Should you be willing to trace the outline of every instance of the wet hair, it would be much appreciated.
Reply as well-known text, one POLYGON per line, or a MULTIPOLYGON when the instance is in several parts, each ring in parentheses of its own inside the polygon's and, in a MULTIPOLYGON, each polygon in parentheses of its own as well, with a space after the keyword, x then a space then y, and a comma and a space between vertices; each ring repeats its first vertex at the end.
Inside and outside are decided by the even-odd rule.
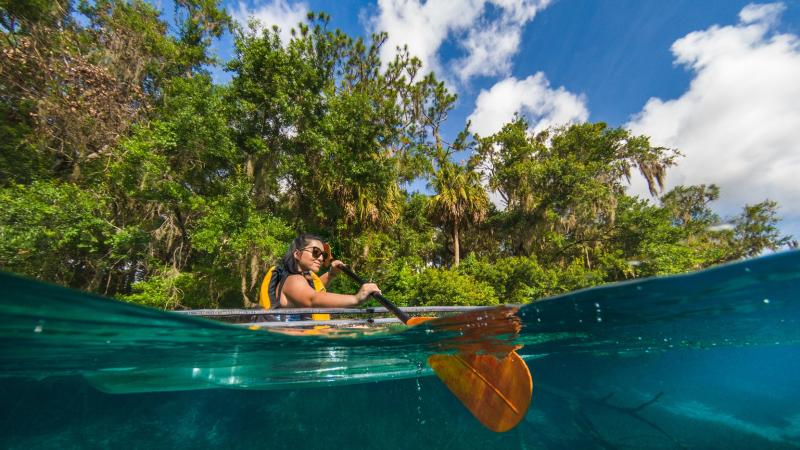
POLYGON ((293 240, 283 258, 281 265, 287 271, 292 274, 299 274, 301 271, 294 256, 295 251, 299 251, 307 247, 310 242, 315 240, 317 241, 324 242, 322 238, 314 234, 302 233, 293 240))

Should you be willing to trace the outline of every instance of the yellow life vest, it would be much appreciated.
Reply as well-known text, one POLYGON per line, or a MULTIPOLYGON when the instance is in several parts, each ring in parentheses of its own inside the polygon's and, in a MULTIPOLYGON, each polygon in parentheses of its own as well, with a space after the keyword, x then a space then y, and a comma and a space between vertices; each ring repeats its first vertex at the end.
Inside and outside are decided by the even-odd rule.
MULTIPOLYGON (((263 309, 276 309, 281 307, 280 302, 280 296, 284 282, 290 274, 281 268, 273 266, 266 274, 260 286, 259 303, 263 309)), ((321 279, 314 272, 309 272, 311 280, 308 280, 309 285, 317 292, 326 292, 325 286, 321 279)), ((330 314, 311 314, 312 320, 330 320, 330 314)))

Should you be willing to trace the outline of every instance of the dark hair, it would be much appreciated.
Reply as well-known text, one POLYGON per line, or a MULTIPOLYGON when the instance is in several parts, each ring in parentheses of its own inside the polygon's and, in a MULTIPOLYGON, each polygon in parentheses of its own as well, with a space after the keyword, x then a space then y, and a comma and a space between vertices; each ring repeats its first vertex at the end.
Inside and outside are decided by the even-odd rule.
POLYGON ((302 249, 308 246, 309 243, 314 240, 324 242, 323 239, 316 235, 304 233, 302 233, 293 240, 283 258, 281 264, 285 270, 292 274, 297 274, 301 273, 294 256, 294 252, 302 249))

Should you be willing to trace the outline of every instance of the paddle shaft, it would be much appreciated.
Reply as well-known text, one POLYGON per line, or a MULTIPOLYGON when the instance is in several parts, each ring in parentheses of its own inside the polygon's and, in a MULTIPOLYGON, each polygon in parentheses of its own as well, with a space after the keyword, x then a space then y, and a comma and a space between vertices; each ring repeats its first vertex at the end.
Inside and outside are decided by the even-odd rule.
MULTIPOLYGON (((374 292, 370 294, 370 295, 379 301, 386 309, 390 311, 405 324, 409 321, 410 317, 402 311, 392 302, 381 294, 374 292)), ((366 284, 366 281, 353 272, 350 268, 344 265, 339 266, 339 268, 352 279, 361 285, 366 284)))

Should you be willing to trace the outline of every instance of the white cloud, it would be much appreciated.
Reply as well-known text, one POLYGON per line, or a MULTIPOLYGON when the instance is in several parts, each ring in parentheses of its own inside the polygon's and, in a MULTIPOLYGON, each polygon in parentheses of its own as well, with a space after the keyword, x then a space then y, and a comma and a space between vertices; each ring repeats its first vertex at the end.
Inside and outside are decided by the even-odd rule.
POLYGON ((511 77, 498 82, 488 90, 482 90, 476 100, 476 108, 469 117, 472 122, 472 130, 483 136, 487 136, 500 130, 503 125, 511 120, 516 112, 525 116, 537 132, 552 126, 586 121, 589 114, 583 97, 569 92, 562 87, 553 90, 543 73, 539 72, 522 80, 511 77))
POLYGON ((495 22, 483 27, 475 28, 471 30, 461 44, 466 51, 468 55, 453 62, 451 66, 461 81, 465 82, 475 76, 487 76, 508 74, 510 70, 511 57, 516 53, 520 43, 521 27, 511 24, 505 24, 501 22, 495 22))
POLYGON ((230 13, 234 20, 246 28, 251 19, 255 19, 260 23, 262 27, 270 28, 274 25, 278 26, 280 30, 280 36, 283 43, 288 43, 291 37, 290 32, 292 28, 296 29, 299 22, 305 22, 309 8, 307 4, 303 2, 299 3, 290 3, 286 0, 272 0, 270 2, 250 7, 244 2, 239 1, 237 9, 232 9, 230 13))
POLYGON ((522 31, 525 24, 534 18, 537 12, 548 4, 549 0, 538 1, 496 0, 492 2, 501 9, 501 13, 498 19, 484 23, 470 29, 465 39, 461 40, 461 46, 468 52, 466 56, 457 60, 452 63, 453 68, 463 83, 473 77, 482 76, 506 75, 510 72, 511 58, 517 53, 520 43, 522 31))
POLYGON ((741 22, 747 24, 758 22, 766 23, 771 25, 777 22, 781 14, 785 9, 785 5, 782 3, 772 3, 770 4, 750 4, 744 7, 740 12, 739 17, 741 22))
POLYGON ((432 71, 441 72, 441 67, 437 55, 440 46, 450 33, 461 32, 469 28, 482 12, 485 0, 430 0, 423 4, 415 0, 378 0, 379 15, 373 18, 371 26, 374 31, 386 31, 389 36, 381 55, 383 61, 389 61, 395 53, 397 47, 407 45, 411 54, 421 58, 425 72, 432 71))
MULTIPOLYGON (((800 41, 796 35, 775 33, 774 27, 784 6, 779 4, 749 5, 740 12, 740 23, 730 26, 712 26, 706 30, 693 32, 674 42, 671 48, 676 63, 688 67, 693 73, 693 78, 687 91, 677 99, 666 100, 651 98, 640 112, 627 125, 633 132, 650 136, 653 144, 677 148, 686 156, 668 173, 667 188, 682 184, 686 185, 715 183, 721 187, 721 198, 717 204, 723 214, 730 215, 738 212, 744 203, 756 203, 768 197, 781 203, 783 216, 797 226, 800 222, 800 207, 795 199, 800 198, 800 133, 800 41)), ((647 191, 642 180, 636 180, 632 192, 644 195, 647 191)))
POLYGON ((418 0, 378 0, 379 14, 371 19, 370 28, 374 31, 387 31, 389 38, 380 55, 384 61, 391 60, 397 48, 407 44, 411 54, 422 59, 424 72, 433 71, 440 75, 446 75, 443 69, 446 65, 439 57, 439 49, 447 39, 454 38, 465 53, 462 57, 453 59, 448 65, 463 83, 476 75, 506 75, 510 69, 510 61, 519 48, 521 29, 551 0, 429 0, 424 3, 418 0), (492 5, 495 9, 490 9, 487 5, 492 5))

